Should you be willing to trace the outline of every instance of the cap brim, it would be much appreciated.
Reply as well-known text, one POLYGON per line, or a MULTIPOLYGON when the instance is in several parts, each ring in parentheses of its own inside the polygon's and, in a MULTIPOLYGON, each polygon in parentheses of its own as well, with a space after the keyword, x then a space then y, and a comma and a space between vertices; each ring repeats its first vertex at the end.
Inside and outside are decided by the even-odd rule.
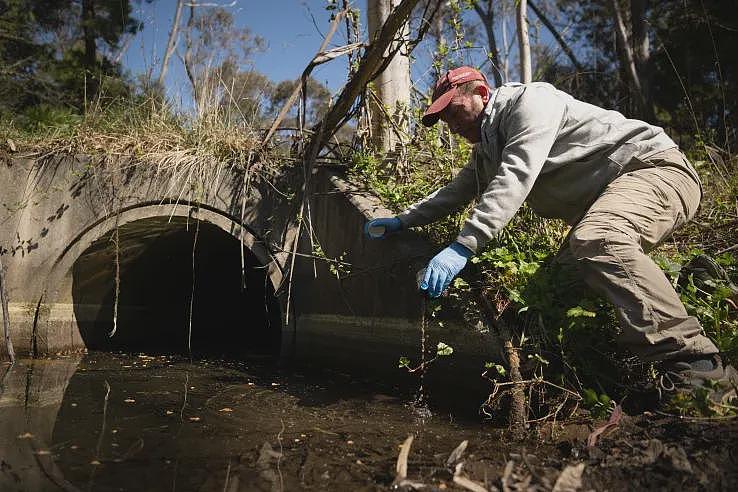
POLYGON ((435 125, 439 119, 441 113, 447 106, 456 93, 456 87, 453 87, 443 94, 430 105, 425 112, 421 120, 424 126, 429 127, 435 125))

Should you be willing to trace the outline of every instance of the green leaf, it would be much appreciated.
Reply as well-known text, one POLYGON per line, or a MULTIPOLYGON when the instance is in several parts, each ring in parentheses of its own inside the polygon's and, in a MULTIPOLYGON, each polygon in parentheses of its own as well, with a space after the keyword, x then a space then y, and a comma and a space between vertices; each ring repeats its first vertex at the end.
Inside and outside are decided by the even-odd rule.
POLYGON ((401 356, 399 359, 398 364, 398 368, 409 368, 410 361, 409 358, 405 357, 406 356, 401 356))
POLYGON ((440 356, 450 356, 453 352, 453 347, 452 347, 448 345, 443 342, 438 342, 437 349, 437 355, 440 356))
POLYGON ((507 373, 505 367, 499 364, 491 362, 486 362, 485 364, 485 368, 488 369, 495 369, 498 374, 503 376, 507 373))
POLYGON ((567 310, 566 316, 569 318, 582 317, 587 317, 592 318, 596 317, 596 313, 585 309, 580 306, 576 306, 567 310))

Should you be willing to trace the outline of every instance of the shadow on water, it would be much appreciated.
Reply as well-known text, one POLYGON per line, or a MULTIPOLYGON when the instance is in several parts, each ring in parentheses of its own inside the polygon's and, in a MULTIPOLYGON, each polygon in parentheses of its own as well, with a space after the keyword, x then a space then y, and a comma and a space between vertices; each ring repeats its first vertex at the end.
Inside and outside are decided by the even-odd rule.
POLYGON ((275 354, 279 351, 281 330, 279 307, 265 269, 248 249, 244 248, 245 276, 241 274, 242 255, 239 241, 212 224, 179 218, 163 217, 136 221, 122 226, 118 229, 119 286, 117 330, 112 338, 116 277, 115 231, 110 232, 88 248, 75 263, 73 270, 73 299, 82 337, 87 347, 93 350, 122 350, 133 352, 188 354, 190 345, 194 356, 239 356, 249 353, 275 354))
POLYGON ((0 390, 0 452, 3 462, 0 472, 0 490, 242 490, 291 490, 314 487, 347 490, 390 485, 398 445, 411 433, 417 435, 417 444, 451 449, 463 439, 479 435, 480 425, 454 425, 449 415, 421 416, 408 403, 408 396, 393 386, 367 381, 336 371, 297 372, 259 363, 201 360, 193 363, 173 356, 123 355, 93 352, 81 359, 27 360, 13 367, 4 378, 0 390))

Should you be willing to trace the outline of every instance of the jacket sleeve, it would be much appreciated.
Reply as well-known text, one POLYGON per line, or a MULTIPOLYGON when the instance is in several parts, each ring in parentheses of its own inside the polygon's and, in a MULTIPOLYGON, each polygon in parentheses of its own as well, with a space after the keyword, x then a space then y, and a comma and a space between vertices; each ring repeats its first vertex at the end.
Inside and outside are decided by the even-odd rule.
POLYGON ((500 164, 475 208, 470 213, 456 241, 476 253, 482 249, 508 223, 518 210, 530 192, 542 168, 555 141, 566 114, 566 105, 555 93, 545 86, 527 86, 501 122, 500 129, 505 145, 501 154, 500 164))
POLYGON ((478 168, 479 157, 477 147, 475 146, 468 164, 453 178, 451 182, 410 207, 398 215, 405 228, 426 225, 449 215, 464 206, 481 193, 481 187, 479 183, 478 168))

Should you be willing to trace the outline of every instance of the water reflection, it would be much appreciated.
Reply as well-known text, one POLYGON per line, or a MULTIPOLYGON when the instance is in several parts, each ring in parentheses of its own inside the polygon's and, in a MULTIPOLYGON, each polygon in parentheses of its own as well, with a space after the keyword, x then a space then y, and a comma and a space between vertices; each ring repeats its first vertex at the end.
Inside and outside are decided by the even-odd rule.
POLYGON ((449 451, 470 433, 449 423, 447 415, 420 421, 398 392, 359 381, 351 375, 334 372, 319 378, 292 373, 282 375, 272 366, 205 361, 196 363, 164 356, 121 356, 92 353, 83 359, 23 361, 4 375, 0 392, 0 490, 292 490, 304 488, 372 489, 392 482, 398 445, 411 433, 416 434, 416 448, 425 445, 449 451))
POLYGON ((51 361, 45 360, 23 361, 12 366, 0 366, 0 486, 0 490, 78 490, 67 481, 55 462, 54 455, 57 451, 52 444, 52 433, 67 386, 81 359, 77 357, 51 361))

